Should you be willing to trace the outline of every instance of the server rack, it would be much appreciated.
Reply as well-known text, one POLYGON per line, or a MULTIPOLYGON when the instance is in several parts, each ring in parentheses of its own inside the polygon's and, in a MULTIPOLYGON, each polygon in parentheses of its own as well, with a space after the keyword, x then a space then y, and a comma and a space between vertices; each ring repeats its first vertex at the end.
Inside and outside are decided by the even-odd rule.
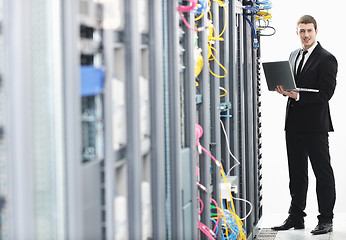
MULTIPOLYGON (((8 213, 18 206, 19 211, 23 209, 21 213, 22 219, 32 222, 32 194, 28 191, 25 192, 26 187, 32 186, 32 175, 28 172, 23 173, 22 175, 19 169, 15 169, 7 160, 9 154, 9 150, 4 154, 5 158, 4 160, 6 168, 3 173, 5 173, 7 186, 5 198, 6 204, 6 208, 2 216, 2 220, 6 219, 2 224, 4 227, 2 234, 2 239, 11 238, 13 236, 13 223, 18 223, 19 225, 17 238, 21 235, 22 239, 24 234, 32 234, 32 224, 26 228, 19 222, 21 221, 15 218, 20 215, 14 211, 10 219, 8 213), (11 195, 15 196, 20 193, 23 188, 23 194, 27 196, 27 201, 25 204, 30 210, 25 211, 24 204, 20 199, 16 202, 11 199, 11 195), (11 174, 23 176, 26 180, 26 184, 25 185, 23 179, 17 178, 18 182, 16 186, 12 185, 10 178, 11 174)), ((19 51, 25 49, 25 43, 16 43, 12 42, 13 45, 8 45, 12 43, 4 42, 4 50, 7 49, 3 56, 4 67, 3 72, 3 83, 8 89, 9 92, 12 87, 20 87, 16 90, 22 94, 25 92, 22 85, 18 86, 18 81, 20 78, 20 74, 14 73, 12 85, 6 81, 10 75, 7 71, 6 59, 17 65, 17 72, 20 68, 23 72, 27 72, 26 63, 29 61, 27 57, 20 62, 16 63, 14 54, 12 59, 8 59, 9 53, 9 49, 17 48, 19 51)), ((2 29, 3 36, 6 36, 7 39, 14 39, 21 34, 21 30, 23 30, 23 20, 24 16, 17 18, 16 26, 18 30, 10 36, 8 31, 7 18, 6 14, 12 13, 15 8, 15 2, 12 6, 6 5, 5 1, 3 4, 3 11, 4 15, 2 29)), ((23 150, 28 150, 25 146, 25 140, 28 136, 28 131, 23 131, 20 137, 18 133, 12 138, 21 137, 23 140, 18 141, 16 149, 18 151, 18 155, 13 157, 13 162, 20 162, 21 156, 23 150)), ((18 104, 25 102, 26 95, 21 95, 20 98, 13 99, 18 104)), ((23 117, 24 112, 18 111, 12 112, 17 117, 23 117)), ((32 161, 31 157, 26 159, 27 161, 25 167, 29 168, 31 160, 32 161)), ((4 117, 11 119, 7 114, 7 106, 5 106, 4 117)), ((17 128, 22 127, 23 130, 23 125, 17 120, 16 124, 18 124, 17 128)), ((9 136, 6 136, 6 141, 10 141, 9 136)), ((6 129, 10 130, 11 126, 7 125, 6 129)), ((8 104, 12 100, 7 98, 8 104)))
MULTIPOLYGON (((199 89, 198 87, 197 92, 202 100, 198 103, 197 107, 198 115, 198 123, 202 126, 207 130, 203 132, 203 136, 201 137, 200 142, 204 147, 207 151, 210 151, 210 143, 211 133, 209 130, 211 124, 210 101, 210 89, 209 70, 207 67, 203 67, 198 77, 199 89)), ((211 183, 211 174, 210 176, 211 161, 207 155, 200 155, 198 158, 198 163, 200 170, 199 182, 204 186, 209 186, 211 183)), ((204 55, 208 52, 208 35, 207 31, 204 31, 199 34, 198 43, 204 55)), ((201 214, 201 221, 209 227, 210 227, 210 207, 207 203, 204 210, 201 214)), ((199 194, 200 197, 203 202, 209 202, 211 196, 210 191, 205 192, 200 191, 199 194)), ((205 14, 201 20, 198 26, 206 26, 208 19, 205 14)), ((208 66, 208 58, 204 56, 203 61, 203 66, 208 66)), ((202 236, 201 237, 205 239, 207 238, 202 236)))
POLYGON ((74 16, 79 16, 79 2, 62 1, 62 7, 64 14, 62 22, 62 28, 64 29, 63 42, 63 78, 65 97, 65 115, 66 129, 65 142, 66 148, 65 152, 66 160, 66 210, 67 214, 66 219, 66 237, 79 239, 84 237, 82 224, 83 220, 82 191, 82 154, 81 156, 82 148, 81 139, 82 135, 81 120, 81 115, 80 74, 80 54, 77 47, 78 45, 80 33, 79 20, 74 16))
POLYGON ((151 142, 151 152, 152 156, 151 171, 151 180, 152 192, 151 190, 152 205, 157 207, 153 208, 152 223, 156 228, 153 232, 153 239, 165 238, 166 234, 166 212, 162 210, 165 209, 165 194, 161 194, 165 192, 165 163, 162 159, 165 154, 164 139, 165 139, 164 132, 164 96, 162 93, 164 92, 163 71, 163 37, 163 30, 162 21, 155 21, 158 19, 163 19, 163 3, 159 0, 149 0, 149 45, 150 51, 149 56, 151 64, 150 65, 150 71, 151 75, 150 80, 150 101, 152 113, 151 117, 150 126, 152 139, 151 142))
POLYGON ((3 152, 2 167, 2 176, 5 175, 5 197, 6 205, 1 217, 2 224, 1 239, 25 239, 29 237, 39 239, 56 239, 64 236, 65 228, 65 210, 64 167, 64 156, 63 131, 64 127, 62 110, 63 94, 61 76, 62 59, 60 54, 62 50, 60 22, 60 5, 56 2, 2 1, 2 26, 3 42, 2 61, 3 85, 6 89, 4 96, 3 114, 6 137, 3 152))
POLYGON ((5 159, 4 144, 4 131, 5 127, 4 114, 5 111, 4 106, 4 99, 5 101, 3 79, 4 75, 4 55, 3 22, 3 3, 4 2, 0 1, 0 57, 0 113, 1 116, 0 121, 0 239, 3 239, 7 232, 6 230, 8 226, 6 222, 5 223, 6 209, 7 181, 7 176, 6 171, 7 167, 5 159))
MULTIPOLYGON (((258 170, 261 166, 261 143, 260 102, 260 81, 258 72, 258 68, 260 59, 259 52, 259 48, 254 49, 253 32, 250 26, 236 6, 241 3, 238 1, 233 1, 233 8, 231 8, 232 16, 230 20, 232 25, 237 27, 231 31, 231 44, 232 48, 231 53, 232 57, 230 62, 232 75, 234 79, 231 83, 234 94, 232 101, 232 121, 230 133, 232 139, 239 139, 239 141, 234 141, 231 145, 235 155, 241 162, 236 173, 239 178, 239 192, 238 197, 249 200, 252 205, 252 212, 244 222, 244 226, 249 238, 255 237, 258 233, 258 226, 262 215, 261 176, 261 172, 258 170)), ((237 204, 240 216, 246 216, 251 210, 249 204, 243 203, 237 204)), ((254 17, 251 17, 251 23, 255 22, 254 17)))
MULTIPOLYGON (((210 96, 206 93, 202 94, 203 101, 198 107, 200 124, 211 128, 212 136, 204 135, 201 140, 204 146, 210 144, 211 151, 216 158, 221 160, 226 172, 234 177, 235 188, 234 196, 248 200, 252 206, 245 202, 236 202, 236 211, 239 216, 244 217, 251 211, 253 212, 244 220, 244 227, 247 237, 251 239, 258 234, 258 225, 262 215, 261 190, 261 157, 260 102, 260 89, 258 69, 260 57, 257 50, 253 49, 253 32, 244 17, 248 11, 241 7, 251 1, 230 1, 227 11, 221 11, 213 1, 213 21, 216 31, 221 32, 225 20, 230 25, 226 28, 224 40, 215 46, 216 51, 221 51, 220 61, 225 64, 225 68, 229 73, 225 78, 217 79, 207 73, 201 73, 200 79, 201 91, 210 83, 210 96), (228 154, 227 144, 223 138, 224 134, 220 125, 216 126, 220 119, 220 115, 231 145, 231 149, 237 160, 228 154), (229 95, 219 99, 219 86, 229 89, 229 95), (211 101, 210 109, 202 105, 211 101), (225 109, 225 103, 227 112, 220 113, 219 109, 225 109), (203 80, 210 78, 210 82, 203 80), (231 105, 231 110, 226 107, 231 105), (236 164, 238 159, 240 165, 236 164)), ((216 198, 221 194, 216 191, 220 181, 218 171, 214 169, 213 176, 209 174, 210 165, 204 162, 200 158, 201 182, 207 186, 213 178, 210 190, 216 198)), ((210 210, 207 205, 200 219, 210 227, 212 223, 208 224, 210 217, 210 210)), ((204 202, 208 202, 210 195, 199 191, 204 202)), ((214 68, 222 70, 218 65, 214 64, 214 68)), ((251 16, 251 22, 255 23, 255 18, 251 16)), ((205 44, 202 39, 199 44, 205 44)))
MULTIPOLYGON (((198 141, 221 162, 227 175, 231 177, 234 196, 246 199, 252 203, 253 211, 243 223, 248 239, 255 237, 262 214, 261 195, 260 87, 258 70, 260 58, 259 51, 253 49, 253 33, 242 15, 248 11, 241 7, 250 1, 231 0, 223 6, 219 1, 211 1, 215 37, 224 31, 221 41, 215 41, 213 46, 224 69, 215 61, 208 61, 209 34, 207 30, 196 33, 183 22, 177 11, 179 5, 190 4, 186 1, 136 0, 119 0, 95 1, 89 0, 36 3, 5 0, 7 13, 4 34, 8 37, 4 59, 9 60, 0 70, 10 94, 4 97, 9 121, 15 120, 9 125, 2 122, 11 134, 3 140, 13 143, 1 158, 0 175, 6 177, 0 190, 7 203, 1 214, 1 220, 10 216, 10 221, 1 221, 1 235, 5 240, 15 236, 22 240, 26 236, 55 239, 207 239, 198 229, 200 221, 210 228, 215 225, 210 219, 213 213, 209 204, 211 196, 221 204, 220 171, 207 155, 197 153, 195 123, 201 124, 205 132, 198 141), (194 52, 196 42, 202 51, 204 67, 197 78, 199 86, 196 87, 194 52), (84 79, 98 82, 91 94, 82 87, 84 79), (46 26, 33 19, 26 8, 49 20, 46 26), (44 56, 58 61, 46 64, 43 71, 39 68, 44 56), (200 197, 205 207, 200 217, 196 197, 200 197), (242 164, 233 168, 238 163, 228 152, 226 134, 233 154, 242 164), (47 36, 48 46, 41 53, 42 36, 47 36), (48 85, 57 89, 48 94, 42 89, 48 85), (204 185, 208 191, 201 191, 196 185, 196 181, 204 185), (220 87, 228 90, 228 94, 220 98, 220 87), (54 110, 53 119, 46 113, 47 109, 54 110), (42 13, 47 10, 55 13, 50 17, 42 13), (42 99, 57 102, 47 106, 42 99), (29 142, 34 142, 36 147, 32 153, 29 142), (210 74, 208 65, 215 75, 226 75, 221 78, 210 74), (50 188, 38 185, 46 180, 50 188), (28 123, 35 127, 31 130, 25 127, 28 123), (18 165, 23 165, 27 171, 23 172, 18 165), (24 40, 23 35, 30 36, 29 41, 24 40), (25 73, 28 81, 22 84, 25 73), (48 223, 47 231, 40 231, 48 223), (56 130, 46 135, 54 126, 56 130), (46 75, 49 69, 54 75, 46 75), (47 166, 43 159, 49 159, 47 166), (41 148, 52 150, 44 152, 41 148)), ((243 217, 251 211, 248 203, 236 202, 236 214, 243 217)), ((196 13, 182 13, 189 25, 194 28, 196 13)), ((206 13, 196 25, 202 28, 210 23, 206 13)))

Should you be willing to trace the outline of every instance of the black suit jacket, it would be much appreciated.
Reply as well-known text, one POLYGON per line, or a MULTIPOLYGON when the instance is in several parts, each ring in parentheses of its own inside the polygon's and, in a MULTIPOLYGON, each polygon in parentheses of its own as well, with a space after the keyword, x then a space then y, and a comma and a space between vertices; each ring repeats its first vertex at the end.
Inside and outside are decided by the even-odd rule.
MULTIPOLYGON (((318 43, 305 64, 300 74, 298 79, 296 79, 297 87, 318 89, 319 93, 309 92, 300 92, 300 97, 299 101, 289 98, 287 105, 286 113, 285 130, 297 130, 303 132, 325 132, 334 131, 330 114, 329 101, 333 95, 336 85, 337 66, 338 67, 336 58, 318 43)), ((293 70, 300 48, 291 53, 289 59, 293 70)))

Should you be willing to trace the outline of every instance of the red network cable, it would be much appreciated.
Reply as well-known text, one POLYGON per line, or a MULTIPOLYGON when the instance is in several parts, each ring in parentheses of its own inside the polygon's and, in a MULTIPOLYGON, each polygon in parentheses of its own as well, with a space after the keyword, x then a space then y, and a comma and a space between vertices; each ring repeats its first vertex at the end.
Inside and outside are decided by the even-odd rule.
POLYGON ((207 226, 200 222, 198 222, 198 227, 200 231, 206 235, 209 239, 214 240, 215 240, 215 236, 216 237, 214 233, 214 232, 211 231, 207 226))
POLYGON ((178 11, 183 12, 189 12, 193 10, 195 8, 198 1, 199 0, 187 0, 192 3, 190 4, 192 5, 186 6, 179 5, 177 8, 178 11))
POLYGON ((179 5, 177 8, 179 14, 184 23, 188 29, 195 31, 202 31, 206 29, 207 29, 207 27, 203 27, 195 28, 191 26, 190 25, 186 19, 183 14, 183 12, 187 13, 195 9, 196 5, 198 1, 199 0, 187 0, 192 3, 190 4, 192 5, 186 6, 179 5))

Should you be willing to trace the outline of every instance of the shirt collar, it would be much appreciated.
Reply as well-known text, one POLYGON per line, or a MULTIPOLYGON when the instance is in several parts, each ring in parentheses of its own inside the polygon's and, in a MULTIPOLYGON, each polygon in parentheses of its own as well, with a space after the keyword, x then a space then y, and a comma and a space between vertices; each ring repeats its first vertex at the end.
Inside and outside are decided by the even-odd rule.
MULTIPOLYGON (((308 51, 307 55, 310 55, 316 47, 318 43, 316 40, 315 44, 310 47, 307 51, 308 51)), ((304 50, 301 50, 302 53, 304 50)))

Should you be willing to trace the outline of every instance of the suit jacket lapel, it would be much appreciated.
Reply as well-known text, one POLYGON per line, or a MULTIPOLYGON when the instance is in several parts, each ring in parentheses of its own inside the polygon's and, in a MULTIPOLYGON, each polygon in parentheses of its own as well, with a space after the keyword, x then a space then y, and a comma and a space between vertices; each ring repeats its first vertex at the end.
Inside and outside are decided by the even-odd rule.
POLYGON ((290 56, 290 59, 289 60, 291 65, 292 71, 294 74, 295 68, 295 66, 296 60, 300 51, 300 49, 295 50, 290 56))
POLYGON ((297 82, 304 76, 305 72, 309 69, 310 65, 314 62, 316 58, 318 58, 319 53, 321 49, 322 48, 320 44, 318 43, 317 45, 309 57, 306 63, 305 63, 299 76, 299 79, 297 79, 297 82))

